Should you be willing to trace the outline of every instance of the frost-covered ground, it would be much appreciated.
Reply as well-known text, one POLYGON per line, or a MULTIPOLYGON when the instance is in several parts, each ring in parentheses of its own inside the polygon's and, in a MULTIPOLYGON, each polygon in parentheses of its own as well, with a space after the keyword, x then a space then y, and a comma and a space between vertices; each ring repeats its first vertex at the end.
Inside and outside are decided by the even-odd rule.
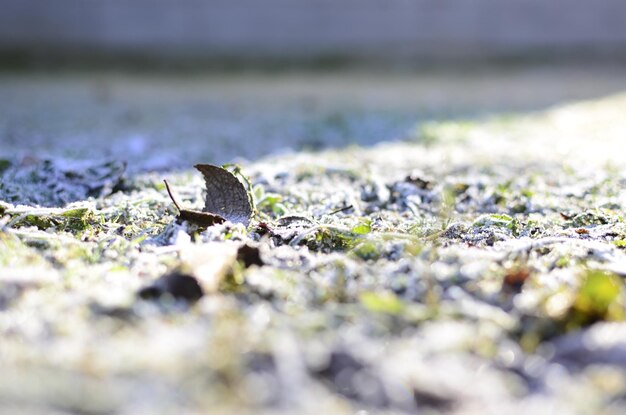
POLYGON ((267 413, 400 414, 404 413, 621 414, 626 408, 626 222, 626 119, 626 72, 615 68, 584 71, 564 68, 438 76, 301 75, 182 80, 174 78, 140 80, 123 76, 75 77, 3 76, 2 81, 0 187, 0 405, 2 413, 267 413), (177 212, 164 188, 165 177, 185 208, 202 208, 203 179, 190 167, 196 162, 224 163, 238 157, 257 211, 249 227, 225 223, 203 230, 175 220, 177 212))

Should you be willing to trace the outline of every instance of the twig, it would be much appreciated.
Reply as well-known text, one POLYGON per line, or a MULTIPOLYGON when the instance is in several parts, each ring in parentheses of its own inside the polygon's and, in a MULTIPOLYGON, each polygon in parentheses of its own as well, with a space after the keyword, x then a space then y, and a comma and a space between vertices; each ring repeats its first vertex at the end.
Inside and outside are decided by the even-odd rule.
POLYGON ((164 179, 163 181, 164 181, 166 188, 167 191, 170 198, 176 207, 179 211, 179 212, 182 210, 174 197, 167 180, 164 179))
POLYGON ((350 205, 337 209, 329 213, 329 215, 332 215, 346 211, 353 208, 353 206, 351 203, 350 205))

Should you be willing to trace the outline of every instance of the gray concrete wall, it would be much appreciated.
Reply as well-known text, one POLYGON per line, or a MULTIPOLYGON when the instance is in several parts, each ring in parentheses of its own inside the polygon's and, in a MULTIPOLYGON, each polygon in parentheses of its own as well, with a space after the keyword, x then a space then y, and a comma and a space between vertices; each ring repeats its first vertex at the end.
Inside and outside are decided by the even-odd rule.
POLYGON ((213 56, 307 58, 324 55, 364 58, 381 58, 513 55, 534 51, 601 51, 606 54, 626 53, 626 0, 477 0, 469 1, 435 0, 0 0, 0 49, 36 52, 78 50, 102 53, 137 52, 154 56, 186 55, 209 58, 213 56))

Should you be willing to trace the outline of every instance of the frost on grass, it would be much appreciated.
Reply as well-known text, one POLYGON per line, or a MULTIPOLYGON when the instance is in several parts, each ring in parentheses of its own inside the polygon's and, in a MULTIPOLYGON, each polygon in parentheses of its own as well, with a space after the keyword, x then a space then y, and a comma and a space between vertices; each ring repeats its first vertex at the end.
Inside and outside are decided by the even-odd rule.
POLYGON ((20 161, 14 160, 4 160, 5 166, 0 165, 0 200, 14 204, 31 205, 50 207, 62 207, 72 202, 84 200, 90 197, 101 197, 109 194, 121 187, 126 164, 122 162, 112 161, 104 163, 51 160, 24 159, 20 161))
MULTIPOLYGON (((157 412, 170 407, 179 412, 244 413, 481 413, 487 406, 499 413, 580 413, 623 412, 626 389, 626 356, 621 334, 626 330, 626 263, 625 184, 624 168, 588 159, 584 169, 573 168, 557 157, 526 158, 523 142, 504 139, 489 151, 481 144, 492 126, 466 126, 449 134, 470 134, 465 140, 437 140, 438 130, 431 128, 428 146, 412 143, 274 158, 242 166, 255 209, 249 224, 226 220, 203 229, 178 217, 158 174, 131 175, 117 192, 83 196, 73 204, 49 203, 59 207, 20 206, 5 195, 0 206, 0 352, 3 356, 0 399, 14 407, 97 413, 157 412)), ((186 172, 168 175, 182 205, 200 211, 207 203, 202 176, 186 172)), ((22 177, 18 165, 10 167, 11 177, 22 177)), ((526 119, 510 128, 524 132, 526 119)), ((572 153, 572 162, 586 155, 572 153)), ((550 138, 549 123, 543 133, 550 138)))

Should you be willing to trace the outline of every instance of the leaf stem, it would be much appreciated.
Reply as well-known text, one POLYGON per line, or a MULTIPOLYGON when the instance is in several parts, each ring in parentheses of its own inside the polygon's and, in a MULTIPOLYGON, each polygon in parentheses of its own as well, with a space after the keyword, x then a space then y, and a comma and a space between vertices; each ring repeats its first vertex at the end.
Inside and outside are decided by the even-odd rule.
POLYGON ((170 198, 176 207, 179 211, 179 212, 182 210, 174 197, 171 190, 167 180, 163 179, 167 191, 170 198))

